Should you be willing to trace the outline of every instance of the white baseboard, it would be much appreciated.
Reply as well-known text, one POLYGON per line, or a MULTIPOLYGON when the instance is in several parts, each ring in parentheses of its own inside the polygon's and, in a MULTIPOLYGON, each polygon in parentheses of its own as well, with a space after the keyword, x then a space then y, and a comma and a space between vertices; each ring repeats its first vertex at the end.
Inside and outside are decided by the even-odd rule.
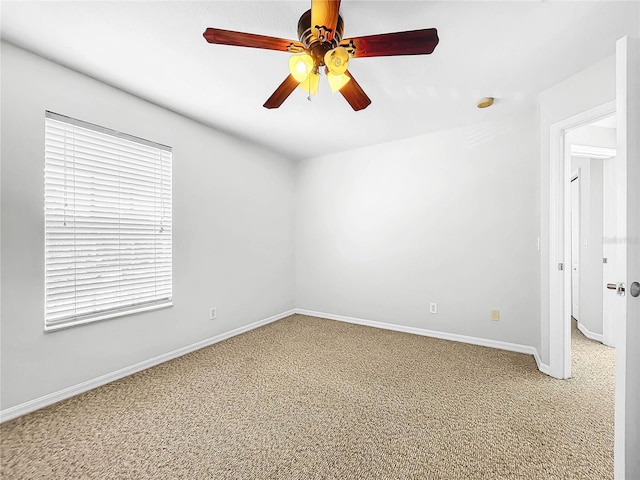
POLYGON ((548 374, 549 370, 549 366, 541 362, 540 357, 536 348, 532 346, 475 337, 451 333, 406 326, 339 315, 301 309, 294 309, 297 314, 323 318, 384 329, 430 337, 487 347, 533 355, 539 370, 543 373, 548 374))
POLYGON ((539 355, 538 351, 534 347, 534 358, 536 362, 538 369, 543 373, 547 375, 550 375, 550 366, 547 364, 543 363, 539 355))
POLYGON ((596 333, 592 332, 586 327, 581 323, 578 320, 577 325, 577 327, 579 331, 583 333, 584 336, 592 340, 599 341, 597 342, 603 343, 603 335, 601 334, 596 333))
POLYGON ((291 310, 275 315, 189 345, 157 356, 135 364, 81 383, 43 396, 0 411, 0 423, 4 422, 72 397, 98 387, 141 371, 200 349, 268 324, 294 314, 296 310, 291 310))
POLYGON ((106 384, 192 352, 268 324, 294 314, 299 314, 373 327, 470 344, 494 348, 526 354, 533 355, 539 370, 545 374, 549 374, 549 366, 541 362, 537 349, 531 346, 469 336, 400 325, 320 312, 301 309, 292 309, 195 343, 169 352, 101 376, 0 411, 0 423, 10 420, 48 406, 106 384))

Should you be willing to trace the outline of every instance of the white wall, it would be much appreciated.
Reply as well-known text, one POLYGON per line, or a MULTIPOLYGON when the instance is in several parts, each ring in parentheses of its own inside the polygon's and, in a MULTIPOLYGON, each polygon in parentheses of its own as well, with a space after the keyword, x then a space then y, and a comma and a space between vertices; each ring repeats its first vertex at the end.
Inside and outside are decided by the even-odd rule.
POLYGON ((253 147, 87 77, 2 42, 1 126, 2 130, 2 220, 1 365, 2 389, 1 406, 2 410, 230 330, 294 308, 293 205, 294 164, 260 148, 253 147), (43 330, 44 220, 43 214, 44 144, 44 115, 45 109, 165 144, 173 147, 174 258, 174 308, 136 315, 45 334, 43 330), (218 321, 208 321, 208 307, 217 305, 218 321))
POLYGON ((296 196, 296 303, 299 308, 412 327, 528 345, 537 347, 539 338, 538 181, 536 112, 528 111, 516 117, 392 142, 303 161, 297 167, 296 196), (438 302, 439 314, 429 314, 429 302, 438 302), (500 309, 501 321, 491 321, 491 309, 500 309))
POLYGON ((550 261, 553 260, 554 264, 564 261, 563 259, 550 259, 549 215, 550 201, 550 129, 553 124, 612 101, 615 99, 615 56, 612 55, 560 83, 540 94, 539 99, 540 191, 540 224, 541 246, 540 264, 541 284, 540 288, 541 298, 540 310, 541 316, 541 346, 539 353, 543 363, 550 364, 550 329, 549 278, 550 274, 563 276, 563 272, 549 269, 550 261))

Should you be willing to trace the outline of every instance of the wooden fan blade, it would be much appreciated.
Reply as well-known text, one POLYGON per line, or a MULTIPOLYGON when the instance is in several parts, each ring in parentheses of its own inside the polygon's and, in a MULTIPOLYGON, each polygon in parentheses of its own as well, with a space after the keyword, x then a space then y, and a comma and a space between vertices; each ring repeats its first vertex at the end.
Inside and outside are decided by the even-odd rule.
POLYGON ((322 40, 321 36, 324 35, 324 41, 331 41, 334 36, 338 20, 340 5, 340 0, 311 0, 311 29, 313 35, 318 39, 322 40))
POLYGON ((210 43, 266 49, 270 50, 287 51, 294 53, 300 52, 304 50, 304 46, 299 42, 291 40, 267 36, 260 35, 213 28, 207 28, 203 34, 204 38, 210 43))
POLYGON ((290 73, 288 76, 269 98, 263 106, 266 108, 271 109, 280 107, 281 105, 295 89, 299 84, 299 82, 293 78, 293 77, 290 73))
POLYGON ((348 70, 344 73, 352 79, 342 87, 339 91, 355 111, 362 110, 371 104, 371 100, 366 94, 357 82, 351 73, 348 70))
POLYGON ((436 28, 390 33, 359 37, 342 40, 339 45, 354 49, 352 57, 368 57, 429 54, 433 52, 439 41, 436 28))

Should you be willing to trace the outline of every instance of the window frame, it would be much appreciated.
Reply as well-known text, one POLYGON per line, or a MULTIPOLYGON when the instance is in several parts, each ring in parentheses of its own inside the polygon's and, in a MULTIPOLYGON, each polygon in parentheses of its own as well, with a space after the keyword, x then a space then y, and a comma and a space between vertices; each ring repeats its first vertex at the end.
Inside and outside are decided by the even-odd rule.
MULTIPOLYGON (((45 333, 113 318, 117 318, 162 309, 173 307, 173 230, 173 153, 171 147, 104 127, 52 112, 45 110, 44 155, 44 167, 45 171, 44 186, 45 193, 44 206, 44 326, 45 333), (51 250, 56 244, 48 236, 55 227, 47 227, 47 221, 56 214, 47 212, 55 211, 51 204, 56 203, 47 199, 47 193, 51 194, 51 189, 56 185, 60 186, 60 180, 49 180, 47 176, 53 177, 50 171, 54 162, 48 149, 52 148, 53 129, 50 131, 49 120, 60 122, 72 128, 78 127, 100 135, 105 135, 109 137, 106 141, 117 142, 121 140, 158 151, 157 166, 159 164, 161 180, 154 178, 153 183, 132 183, 134 187, 139 186, 148 187, 152 184, 155 189, 160 181, 160 193, 154 192, 153 199, 161 198, 161 210, 160 223, 155 225, 161 227, 161 233, 165 232, 164 227, 168 227, 168 248, 166 235, 159 243, 155 238, 145 245, 153 246, 154 250, 153 265, 164 267, 165 275, 168 267, 168 283, 166 277, 162 285, 169 295, 161 295, 154 299, 108 308, 102 308, 94 312, 75 313, 59 318, 52 318, 48 297, 48 289, 56 283, 49 278, 50 270, 49 262, 52 257, 51 250), (156 251, 159 245, 164 247, 164 254, 158 255, 156 251), (168 187, 162 183, 168 179, 168 187), (168 216, 163 212, 168 208, 168 216)), ((74 229, 73 236, 73 258, 77 258, 75 225, 78 217, 74 197, 73 214, 74 229)), ((144 275, 145 285, 150 285, 163 275, 155 272, 151 275, 144 275)), ((111 256, 120 262, 124 257, 120 251, 123 247, 123 241, 118 236, 117 245, 118 253, 111 256)), ((102 188, 109 192, 114 192, 113 187, 107 187, 107 181, 102 179, 104 183, 99 183, 92 177, 97 186, 96 191, 102 188)), ((154 203, 153 207, 147 207, 144 214, 158 217, 158 206, 154 203)), ((118 212, 125 204, 124 194, 119 190, 117 204, 118 212)), ((68 303, 77 309, 78 297, 75 282, 73 300, 68 303)), ((108 224, 112 228, 122 229, 123 222, 118 218, 117 222, 108 224)), ((120 188, 120 177, 123 173, 122 167, 118 165, 113 169, 118 172, 118 188, 120 188)), ((63 157, 65 172, 69 157, 65 147, 63 157)), ((105 273, 99 266, 89 270, 93 274, 105 273)), ((124 270, 118 264, 117 278, 122 279, 124 270)), ((118 144, 118 159, 126 148, 118 144)), ((149 234, 145 232, 135 238, 149 239, 149 234)), ((144 268, 137 265, 130 270, 130 274, 138 274, 136 268, 144 268)), ((133 228, 142 229, 143 224, 133 222, 133 228)), ((104 300, 109 298, 109 293, 102 293, 100 297, 104 300)), ((138 263, 142 263, 138 257, 141 253, 135 252, 135 259, 138 263)), ((99 248, 102 246, 95 239, 91 246, 95 245, 99 248)), ((132 298, 141 299, 139 294, 129 294, 132 298)), ((101 160, 105 165, 114 166, 109 161, 101 160)), ((98 177, 103 176, 94 170, 90 172, 98 177)), ((86 284, 95 284, 98 289, 99 283, 90 281, 86 284)), ((133 161, 128 156, 128 161, 132 161, 134 166, 140 166, 133 161)), ((144 172, 148 173, 152 170, 147 166, 144 172)), ((78 195, 74 182, 73 193, 78 195)), ((97 238, 102 233, 91 233, 97 238)), ((74 283, 77 274, 74 266, 74 283)), ((89 208, 93 208, 97 205, 92 204, 89 208)), ((154 166, 154 172, 159 168, 154 166)), ((65 190, 67 181, 65 177, 65 190)), ((87 216, 92 219, 97 217, 87 216)), ((74 169, 74 175, 78 174, 74 169)))

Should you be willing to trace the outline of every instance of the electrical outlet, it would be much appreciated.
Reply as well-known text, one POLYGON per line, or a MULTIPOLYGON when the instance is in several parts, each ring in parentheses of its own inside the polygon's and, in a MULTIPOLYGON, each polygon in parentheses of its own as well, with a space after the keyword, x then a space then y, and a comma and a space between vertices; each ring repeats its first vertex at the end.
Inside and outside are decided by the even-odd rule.
POLYGON ((491 313, 491 320, 494 321, 499 321, 500 319, 500 311, 498 310, 492 310, 491 313))
POLYGON ((429 308, 429 313, 432 314, 437 314, 438 310, 438 308, 437 303, 430 303, 429 308))
POLYGON ((210 310, 210 320, 215 320, 217 317, 217 307, 211 307, 210 310))

